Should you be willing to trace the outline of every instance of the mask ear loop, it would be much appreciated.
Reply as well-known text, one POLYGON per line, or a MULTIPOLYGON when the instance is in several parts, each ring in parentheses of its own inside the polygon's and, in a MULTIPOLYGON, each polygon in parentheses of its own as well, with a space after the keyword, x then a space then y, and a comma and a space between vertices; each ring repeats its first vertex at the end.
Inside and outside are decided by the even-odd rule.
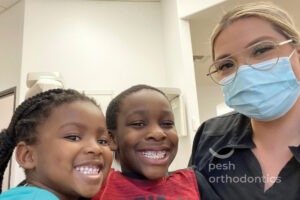
POLYGON ((295 48, 290 55, 288 56, 289 60, 293 55, 296 50, 295 48))

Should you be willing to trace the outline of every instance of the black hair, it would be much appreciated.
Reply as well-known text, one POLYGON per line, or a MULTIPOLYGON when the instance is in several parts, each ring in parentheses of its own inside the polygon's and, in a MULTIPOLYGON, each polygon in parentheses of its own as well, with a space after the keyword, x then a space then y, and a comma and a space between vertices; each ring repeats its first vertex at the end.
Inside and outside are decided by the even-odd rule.
POLYGON ((18 142, 23 141, 27 144, 34 144, 37 140, 37 136, 36 127, 49 117, 54 108, 66 103, 71 103, 75 101, 88 101, 92 103, 97 106, 101 110, 97 103, 92 99, 81 93, 75 90, 71 89, 53 89, 38 94, 28 99, 23 102, 18 106, 13 115, 9 125, 7 129, 3 129, 0 134, 0 194, 2 190, 2 185, 4 172, 11 157, 14 149, 18 142))
POLYGON ((165 96, 168 101, 169 101, 165 93, 157 88, 147 85, 141 84, 137 84, 139 85, 135 85, 125 90, 112 99, 107 108, 106 113, 106 120, 107 128, 110 130, 115 130, 117 127, 117 116, 120 111, 123 99, 132 94, 145 89, 156 91, 160 93, 164 96, 165 96))

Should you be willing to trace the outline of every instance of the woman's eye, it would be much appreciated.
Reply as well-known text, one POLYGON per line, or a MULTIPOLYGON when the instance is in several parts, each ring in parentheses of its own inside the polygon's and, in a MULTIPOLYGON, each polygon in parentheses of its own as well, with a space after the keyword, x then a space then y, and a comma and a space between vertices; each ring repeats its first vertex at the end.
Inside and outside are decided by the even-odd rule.
POLYGON ((65 138, 72 141, 79 141, 81 138, 79 136, 75 135, 68 135, 70 136, 66 136, 65 138))
POLYGON ((257 57, 264 56, 264 55, 272 53, 275 48, 275 46, 270 44, 267 45, 267 44, 253 48, 253 50, 251 52, 251 56, 253 57, 257 57))
POLYGON ((217 71, 224 72, 225 72, 229 69, 231 69, 235 67, 233 62, 229 60, 225 60, 227 61, 223 61, 219 63, 218 63, 217 67, 217 71))

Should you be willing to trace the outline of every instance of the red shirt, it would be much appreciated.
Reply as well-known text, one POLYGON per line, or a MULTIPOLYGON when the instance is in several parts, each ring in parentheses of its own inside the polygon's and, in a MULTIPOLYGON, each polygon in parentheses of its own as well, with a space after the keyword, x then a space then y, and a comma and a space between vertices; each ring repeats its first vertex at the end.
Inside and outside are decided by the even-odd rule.
POLYGON ((200 196, 195 175, 193 170, 189 169, 184 169, 173 172, 167 177, 156 180, 138 179, 124 176, 123 174, 115 170, 111 170, 109 175, 100 191, 91 199, 94 200, 200 200, 200 196))

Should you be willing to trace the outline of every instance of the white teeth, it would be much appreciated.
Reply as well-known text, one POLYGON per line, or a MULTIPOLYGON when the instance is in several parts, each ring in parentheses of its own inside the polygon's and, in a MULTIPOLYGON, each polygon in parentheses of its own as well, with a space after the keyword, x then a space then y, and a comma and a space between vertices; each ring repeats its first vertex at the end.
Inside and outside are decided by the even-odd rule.
POLYGON ((99 168, 95 166, 92 167, 88 166, 82 166, 74 168, 81 173, 84 174, 98 174, 99 172, 99 168))
POLYGON ((143 156, 144 156, 151 159, 161 159, 165 157, 166 155, 166 151, 148 151, 146 152, 142 152, 143 156))

